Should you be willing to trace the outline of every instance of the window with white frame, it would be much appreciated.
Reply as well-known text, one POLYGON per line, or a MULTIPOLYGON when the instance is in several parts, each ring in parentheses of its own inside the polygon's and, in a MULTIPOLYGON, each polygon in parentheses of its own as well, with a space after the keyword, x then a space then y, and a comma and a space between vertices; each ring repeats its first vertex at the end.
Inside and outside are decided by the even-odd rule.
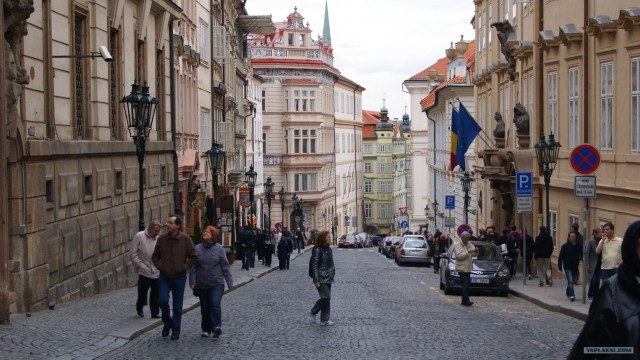
POLYGON ((554 244, 554 248, 557 247, 558 243, 557 234, 557 212, 553 210, 550 210, 549 227, 550 227, 548 230, 550 235, 552 236, 554 244))
POLYGON ((293 90, 294 111, 299 112, 315 112, 316 92, 313 90, 293 90))
POLYGON ((488 28, 488 38, 487 36, 488 42, 488 47, 490 47, 492 42, 492 29, 494 29, 490 26, 493 22, 492 11, 492 3, 493 2, 489 1, 488 6, 488 22, 487 20, 488 28))
POLYGON ((568 214, 569 228, 571 232, 572 230, 571 226, 574 224, 579 224, 580 226, 580 216, 576 214, 570 214, 572 213, 568 214))
POLYGON ((212 142, 212 136, 210 111, 207 109, 201 109, 201 113, 200 115, 201 119, 200 128, 200 155, 204 155, 206 151, 210 149, 212 142))
POLYGON ((367 193, 372 193, 372 179, 365 179, 364 182, 364 192, 367 193))
POLYGON ((287 154, 289 153, 289 140, 290 142, 289 135, 289 131, 285 129, 284 132, 284 142, 285 148, 284 153, 287 154))
POLYGON ((393 164, 391 163, 378 163, 378 167, 377 172, 381 174, 389 173, 393 173, 393 164))
POLYGON ((557 102, 558 98, 557 89, 557 72, 553 71, 548 73, 548 107, 549 131, 554 134, 558 135, 558 111, 557 102))
POLYGON ((631 60, 631 133, 631 150, 634 152, 640 152, 640 58, 635 58, 631 60))
POLYGON ((601 64, 601 100, 600 98, 601 106, 601 150, 613 150, 613 132, 614 128, 613 109, 613 98, 614 94, 613 85, 613 63, 611 62, 601 64))
POLYGON ((313 129, 294 129, 294 153, 298 154, 303 153, 316 153, 317 130, 313 129))
POLYGON ((365 203, 364 206, 364 216, 367 218, 371 218, 373 217, 372 210, 372 204, 370 203, 365 203))
POLYGON ((408 188, 412 188, 412 176, 408 175, 405 178, 405 187, 408 188))
POLYGON ((377 152, 382 153, 387 153, 391 152, 391 144, 378 144, 377 147, 377 152))
POLYGON ((284 111, 287 112, 289 111, 289 92, 288 90, 284 90, 284 111))
POLYGON ((203 63, 208 64, 209 62, 209 56, 210 52, 208 49, 210 45, 209 34, 209 27, 207 23, 201 20, 200 25, 199 31, 200 35, 199 39, 200 41, 200 50, 201 58, 200 58, 203 63))
POLYGON ((367 173, 371 173, 373 172, 372 167, 372 163, 368 162, 365 162, 364 165, 364 172, 367 173))
POLYGON ((569 148, 572 149, 578 145, 580 133, 580 129, 579 118, 580 114, 579 105, 579 67, 574 67, 569 69, 569 140, 569 148))
POLYGON ((377 212, 378 218, 391 218, 393 213, 392 210, 392 203, 377 203, 377 212))
POLYGON ((393 192, 393 182, 391 181, 379 181, 377 184, 377 189, 378 193, 389 193, 393 192))
POLYGON ((317 174, 313 173, 308 174, 294 174, 294 187, 295 191, 312 191, 317 190, 317 174))
POLYGON ((372 153, 372 148, 371 144, 363 144, 363 153, 367 153, 368 154, 372 153))

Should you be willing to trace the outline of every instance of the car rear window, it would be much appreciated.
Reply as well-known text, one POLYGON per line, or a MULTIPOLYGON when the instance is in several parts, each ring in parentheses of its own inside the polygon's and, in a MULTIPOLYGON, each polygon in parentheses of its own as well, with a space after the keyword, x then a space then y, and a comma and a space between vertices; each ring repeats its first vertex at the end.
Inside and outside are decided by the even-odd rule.
POLYGON ((425 242, 421 240, 407 240, 406 243, 405 247, 410 248, 426 248, 426 242, 425 242))
POLYGON ((477 256, 477 260, 494 261, 500 261, 501 257, 497 250, 497 248, 493 246, 478 246, 479 252, 477 256))

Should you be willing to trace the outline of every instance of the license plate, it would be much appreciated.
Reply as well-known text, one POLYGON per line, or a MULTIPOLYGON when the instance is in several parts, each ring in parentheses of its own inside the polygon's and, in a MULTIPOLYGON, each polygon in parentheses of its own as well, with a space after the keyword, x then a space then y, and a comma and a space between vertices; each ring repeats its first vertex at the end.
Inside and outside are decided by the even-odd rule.
POLYGON ((477 278, 472 278, 471 281, 471 283, 485 284, 489 284, 489 279, 477 278))

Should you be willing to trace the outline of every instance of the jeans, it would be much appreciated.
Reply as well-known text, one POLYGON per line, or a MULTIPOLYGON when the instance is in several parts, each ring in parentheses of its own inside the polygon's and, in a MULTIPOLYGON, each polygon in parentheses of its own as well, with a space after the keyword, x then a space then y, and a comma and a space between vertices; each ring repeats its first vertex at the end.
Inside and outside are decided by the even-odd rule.
POLYGON ((600 280, 604 281, 605 280, 611 277, 617 273, 617 268, 613 268, 615 269, 601 269, 599 274, 600 280))
POLYGON ((158 295, 159 280, 157 279, 149 278, 143 275, 139 274, 138 283, 138 296, 136 304, 136 310, 142 311, 143 307, 147 304, 147 295, 150 287, 151 290, 149 296, 148 302, 152 316, 159 314, 158 295))
POLYGON ((566 292, 567 297, 575 297, 574 288, 575 277, 574 277, 577 271, 577 269, 567 269, 565 268, 564 270, 567 281, 567 285, 566 292))
POLYGON ((322 322, 327 322, 330 318, 330 309, 331 287, 331 283, 320 283, 320 287, 318 288, 318 292, 321 298, 316 302, 311 310, 312 315, 316 315, 319 311, 321 315, 319 320, 322 322))
POLYGON ((242 269, 250 270, 249 269, 249 268, 254 266, 253 264, 255 257, 253 253, 253 247, 249 246, 250 247, 244 248, 244 252, 242 260, 242 269))
POLYGON ((462 303, 464 304, 469 302, 469 289, 470 277, 470 273, 466 272, 459 272, 461 284, 461 291, 462 303))
POLYGON ((517 269, 518 258, 518 254, 516 252, 515 256, 509 256, 513 259, 512 260, 509 265, 510 276, 513 277, 516 275, 517 269))
POLYGON ((434 256, 432 261, 433 263, 434 272, 438 272, 439 270, 439 268, 440 256, 434 256))
POLYGON ((185 285, 186 281, 186 276, 181 276, 174 278, 167 278, 161 274, 159 278, 159 296, 158 301, 162 314, 162 319, 163 323, 166 328, 171 328, 173 335, 180 335, 182 311, 185 285), (172 309, 174 313, 172 318, 169 312, 169 295, 170 291, 173 303, 172 309))
POLYGON ((304 245, 303 244, 303 240, 300 240, 298 239, 294 241, 294 250, 297 249, 298 251, 299 254, 300 252, 300 250, 303 249, 304 245))
POLYGON ((212 332, 217 327, 221 327, 221 300, 224 293, 224 284, 219 284, 206 289, 199 289, 199 293, 201 314, 201 327, 203 332, 212 332))
POLYGON ((598 291, 600 275, 600 266, 596 266, 596 267, 592 274, 588 290, 588 297, 593 298, 597 292, 598 291))
POLYGON ((529 256, 531 255, 527 254, 526 259, 526 260, 524 263, 525 268, 526 268, 523 272, 525 276, 530 276, 534 275, 534 274, 532 270, 532 261, 533 255, 529 256))

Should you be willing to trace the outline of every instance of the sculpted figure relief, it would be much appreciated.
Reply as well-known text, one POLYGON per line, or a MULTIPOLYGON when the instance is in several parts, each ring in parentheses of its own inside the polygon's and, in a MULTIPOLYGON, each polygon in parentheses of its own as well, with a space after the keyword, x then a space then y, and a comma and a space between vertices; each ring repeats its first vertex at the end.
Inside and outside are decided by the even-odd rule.
POLYGON ((496 126, 494 129, 493 134, 495 139, 503 139, 505 136, 505 124, 503 120, 503 118, 500 112, 495 112, 494 118, 496 121, 496 126))
POLYGON ((513 120, 516 126, 516 130, 518 135, 529 135, 530 122, 530 118, 528 113, 526 109, 522 104, 518 103, 514 108, 514 118, 513 120))
POLYGON ((508 71, 510 76, 510 80, 513 81, 515 78, 515 59, 512 54, 508 44, 508 40, 515 37, 515 31, 513 27, 508 20, 503 20, 505 21, 492 23, 490 26, 496 28, 497 34, 498 39, 501 45, 501 51, 505 57, 508 64, 508 71))

